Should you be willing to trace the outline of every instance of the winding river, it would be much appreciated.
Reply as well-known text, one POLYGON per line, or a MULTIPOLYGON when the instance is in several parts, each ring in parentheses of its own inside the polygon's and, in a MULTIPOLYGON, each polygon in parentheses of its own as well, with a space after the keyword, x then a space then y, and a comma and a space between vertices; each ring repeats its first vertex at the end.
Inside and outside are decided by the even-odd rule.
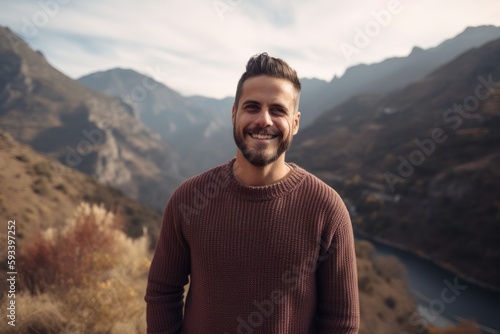
MULTIPOLYGON (((375 255, 389 255, 396 256, 406 267, 410 291, 415 298, 421 318, 410 323, 418 327, 424 320, 441 327, 458 322, 463 319, 470 319, 475 321, 483 333, 489 333, 500 334, 500 294, 465 281, 452 272, 446 270, 427 260, 405 251, 375 241, 369 240, 375 247, 375 255)), ((356 235, 357 240, 365 239, 356 235)))

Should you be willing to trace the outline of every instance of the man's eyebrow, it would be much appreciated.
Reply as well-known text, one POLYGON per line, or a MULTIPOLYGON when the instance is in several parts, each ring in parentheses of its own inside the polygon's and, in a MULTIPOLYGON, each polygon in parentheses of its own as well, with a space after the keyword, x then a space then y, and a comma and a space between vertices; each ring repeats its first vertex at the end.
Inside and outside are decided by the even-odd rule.
POLYGON ((243 100, 243 105, 246 104, 252 103, 253 104, 259 104, 260 106, 260 102, 259 102, 255 100, 245 100, 244 102, 243 100))
MULTIPOLYGON (((280 103, 273 103, 269 106, 272 107, 278 107, 282 109, 287 113, 289 112, 286 106, 280 103)), ((243 101, 242 106, 249 104, 256 104, 260 106, 262 104, 258 101, 254 100, 249 99, 251 100, 247 100, 243 101)))

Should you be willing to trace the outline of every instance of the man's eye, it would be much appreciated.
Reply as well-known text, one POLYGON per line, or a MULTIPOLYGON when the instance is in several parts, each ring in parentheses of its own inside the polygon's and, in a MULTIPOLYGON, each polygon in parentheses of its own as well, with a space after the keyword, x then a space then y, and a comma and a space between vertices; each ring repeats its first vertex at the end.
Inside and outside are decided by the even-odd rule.
POLYGON ((253 104, 249 104, 251 105, 246 105, 245 108, 245 110, 252 111, 258 110, 258 106, 253 104))
POLYGON ((278 115, 282 115, 286 114, 285 110, 281 108, 273 108, 272 111, 272 113, 278 115))

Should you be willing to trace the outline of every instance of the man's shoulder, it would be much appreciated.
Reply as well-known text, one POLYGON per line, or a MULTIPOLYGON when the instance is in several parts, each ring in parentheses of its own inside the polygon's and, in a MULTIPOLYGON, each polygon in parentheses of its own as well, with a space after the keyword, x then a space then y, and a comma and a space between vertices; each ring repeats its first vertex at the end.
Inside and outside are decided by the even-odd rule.
POLYGON ((318 177, 312 173, 308 171, 294 163, 291 163, 292 167, 300 169, 304 175, 304 185, 308 186, 311 190, 311 192, 320 194, 325 193, 325 195, 330 195, 339 196, 336 190, 318 177))
POLYGON ((304 181, 299 191, 303 191, 303 195, 308 201, 317 203, 320 207, 334 209, 345 206, 343 200, 339 194, 336 189, 329 185, 314 174, 295 164, 291 164, 296 168, 300 169, 304 176, 304 181))

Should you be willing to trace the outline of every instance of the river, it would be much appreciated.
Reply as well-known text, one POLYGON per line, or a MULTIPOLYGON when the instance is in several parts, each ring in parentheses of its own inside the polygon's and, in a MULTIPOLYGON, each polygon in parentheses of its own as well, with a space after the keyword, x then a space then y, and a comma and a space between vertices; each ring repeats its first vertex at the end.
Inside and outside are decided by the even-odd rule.
MULTIPOLYGON (((413 254, 375 241, 369 240, 375 247, 375 255, 394 255, 406 266, 410 291, 416 300, 419 312, 423 318, 437 326, 441 327, 458 322, 462 319, 472 319, 478 324, 483 333, 489 333, 500 334, 500 294, 465 281, 453 273, 444 269, 429 261, 413 254)), ((357 236, 356 239, 365 239, 357 236)))

